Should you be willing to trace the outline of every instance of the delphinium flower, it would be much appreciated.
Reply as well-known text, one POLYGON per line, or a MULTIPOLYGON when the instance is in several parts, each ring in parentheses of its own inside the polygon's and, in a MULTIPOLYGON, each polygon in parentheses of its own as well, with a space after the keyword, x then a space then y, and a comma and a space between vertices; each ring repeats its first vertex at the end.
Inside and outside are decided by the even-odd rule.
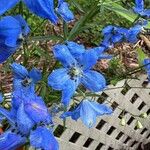
POLYGON ((36 83, 40 80, 41 80, 42 76, 41 71, 35 68, 31 69, 32 70, 28 72, 26 68, 23 66, 19 64, 15 63, 13 63, 12 65, 11 63, 11 68, 14 76, 13 85, 15 87, 13 87, 15 91, 18 90, 24 90, 25 92, 25 89, 28 93, 28 91, 32 92, 30 91, 34 92, 34 88, 36 83))
POLYGON ((65 118, 70 116, 72 119, 77 121, 80 117, 81 119, 84 124, 85 125, 89 128, 93 127, 96 123, 96 117, 99 116, 106 115, 106 114, 108 115, 112 113, 112 109, 107 106, 104 104, 99 104, 98 102, 92 101, 88 99, 84 99, 73 111, 69 111, 62 114, 61 117, 61 118, 65 119, 65 118))
POLYGON ((146 59, 144 59, 143 64, 146 70, 148 76, 149 82, 150 80, 150 59, 148 58, 146 59))
POLYGON ((144 9, 144 0, 135 0, 135 7, 133 8, 134 12, 140 15, 141 16, 146 17, 150 17, 150 9, 144 9))
POLYGON ((48 19, 53 23, 55 24, 59 21, 58 20, 57 14, 61 16, 66 22, 68 22, 74 19, 74 15, 73 14, 69 8, 67 3, 63 0, 58 0, 58 6, 55 11, 54 4, 54 0, 6 0, 1 0, 0 5, 0 15, 1 15, 15 6, 17 3, 22 2, 27 6, 30 11, 39 16, 43 18, 48 19))
POLYGON ((0 21, 0 63, 4 62, 5 60, 15 52, 20 45, 23 38, 23 37, 27 36, 30 30, 27 24, 23 18, 19 15, 15 16, 9 16, 3 17, 0 21))
POLYGON ((0 136, 0 149, 6 150, 10 150, 15 149, 20 146, 25 144, 26 142, 29 137, 30 145, 36 148, 40 148, 46 150, 51 150, 49 149, 58 150, 59 148, 58 143, 54 137, 52 130, 50 127, 53 123, 52 124, 52 119, 47 107, 46 106, 42 98, 31 92, 27 94, 27 92, 24 96, 24 93, 20 91, 15 91, 15 94, 13 95, 12 104, 10 111, 7 110, 2 107, 0 107, 0 114, 5 117, 5 118, 10 124, 10 128, 2 134, 0 136))
POLYGON ((104 76, 100 73, 91 69, 96 64, 100 54, 102 53, 102 49, 95 49, 85 50, 84 46, 78 44, 74 42, 67 42, 67 44, 66 45, 62 44, 55 45, 53 48, 53 52, 56 59, 60 61, 62 63, 63 67, 55 70, 49 75, 48 80, 48 85, 52 87, 53 89, 62 91, 62 103, 66 106, 68 106, 71 98, 75 92, 79 84, 80 85, 81 84, 89 90, 93 92, 97 92, 103 90, 106 86, 106 82, 104 76))
POLYGON ((128 34, 128 29, 120 27, 109 25, 107 26, 102 30, 102 34, 104 37, 104 38, 101 44, 100 45, 104 46, 106 49, 111 48, 113 47, 115 43, 122 42, 125 40, 126 36, 127 32, 128 34))
POLYGON ((145 20, 138 20, 134 26, 130 28, 129 29, 115 26, 111 26, 111 25, 108 26, 103 29, 102 33, 104 37, 104 38, 100 45, 106 48, 104 49, 107 50, 109 48, 113 48, 116 43, 125 42, 133 43, 137 42, 138 39, 138 35, 144 30, 144 27, 149 23, 145 20))
POLYGON ((144 32, 144 28, 148 23, 148 21, 146 20, 139 20, 134 26, 129 29, 127 34, 126 37, 126 41, 132 43, 136 43, 138 40, 138 36, 143 30, 144 32))

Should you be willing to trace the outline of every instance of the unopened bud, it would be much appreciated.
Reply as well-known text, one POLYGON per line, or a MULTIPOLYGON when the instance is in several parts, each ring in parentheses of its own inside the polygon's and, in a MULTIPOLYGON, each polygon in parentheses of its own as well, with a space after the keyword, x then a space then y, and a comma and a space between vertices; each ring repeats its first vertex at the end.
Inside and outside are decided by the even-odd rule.
POLYGON ((11 108, 10 107, 7 103, 3 106, 7 109, 11 108))
POLYGON ((123 116, 120 122, 120 125, 125 126, 126 125, 126 121, 124 117, 123 116))
POLYGON ((141 122, 137 120, 136 125, 137 129, 142 129, 143 127, 143 126, 141 122))
POLYGON ((139 117, 146 119, 148 117, 147 113, 142 113, 139 117))

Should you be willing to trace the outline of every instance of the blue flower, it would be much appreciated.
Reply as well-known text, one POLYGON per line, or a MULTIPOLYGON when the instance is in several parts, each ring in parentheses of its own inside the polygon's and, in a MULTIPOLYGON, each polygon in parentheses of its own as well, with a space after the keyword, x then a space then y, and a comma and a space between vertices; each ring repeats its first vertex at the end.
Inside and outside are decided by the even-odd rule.
POLYGON ((138 36, 144 28, 148 23, 146 20, 139 20, 136 25, 132 27, 128 30, 128 35, 127 33, 126 40, 129 42, 134 43, 138 41, 138 36))
POLYGON ((135 0, 135 7, 133 8, 134 12, 142 16, 149 17, 150 17, 150 9, 144 9, 144 0, 135 0))
POLYGON ((89 99, 86 99, 84 100, 80 103, 78 107, 76 107, 73 111, 69 111, 62 114, 61 117, 61 118, 65 119, 65 118, 70 116, 72 119, 77 121, 80 117, 81 119, 84 124, 85 125, 89 128, 93 127, 96 123, 96 118, 97 116, 101 116, 107 114, 108 114, 108 115, 112 113, 112 109, 108 107, 104 104, 100 104, 96 102, 88 100, 89 99))
MULTIPOLYGON (((49 19, 52 23, 57 24, 58 20, 58 18, 55 11, 54 4, 54 0, 23 0, 9 0, 6 2, 5 0, 1 0, 0 7, 0 16, 8 10, 14 7, 18 2, 23 1, 30 11, 39 16, 46 19, 49 19)), ((70 10, 67 3, 62 0, 58 0, 58 5, 57 12, 66 22, 70 21, 74 19, 74 15, 73 14, 70 10)))
POLYGON ((59 45, 54 46, 53 51, 56 59, 58 59, 62 64, 64 68, 57 69, 55 70, 49 75, 48 80, 48 85, 52 87, 53 89, 62 91, 62 103, 67 106, 68 106, 71 98, 75 92, 79 84, 83 84, 87 89, 93 92, 97 92, 102 90, 106 87, 106 83, 105 79, 102 74, 92 70, 91 69, 96 63, 99 58, 97 49, 85 50, 84 46, 73 42, 68 42, 67 45, 63 45, 57 44, 59 45))
POLYGON ((7 58, 13 54, 19 47, 21 43, 22 38, 28 34, 30 30, 27 24, 23 18, 19 15, 17 16, 9 16, 3 17, 0 21, 0 63, 4 62, 7 58))
POLYGON ((23 134, 28 134, 33 127, 34 125, 42 123, 45 124, 52 124, 52 118, 42 98, 31 92, 27 94, 28 93, 24 93, 24 91, 15 91, 13 95, 12 103, 12 107, 10 111, 7 110, 1 107, 0 108, 0 114, 6 118, 13 127, 15 127, 16 124, 17 126, 17 130, 23 134))
POLYGON ((120 27, 117 27, 115 26, 110 25, 106 27, 102 30, 102 33, 104 37, 104 39, 101 44, 103 46, 107 49, 107 48, 111 48, 113 47, 115 43, 122 42, 125 40, 126 36, 127 32, 128 34, 128 29, 120 27))
POLYGON ((148 75, 148 78, 150 82, 150 59, 144 59, 143 64, 145 68, 148 75))
POLYGON ((31 130, 30 139, 30 144, 36 148, 40 148, 46 150, 59 150, 59 146, 57 141, 54 136, 49 129, 48 129, 44 127, 38 127, 36 130, 32 131, 31 130))
POLYGON ((69 22, 74 19, 74 14, 72 12, 69 8, 68 3, 64 2, 64 0, 58 0, 58 8, 56 9, 58 13, 63 19, 64 20, 67 22, 69 22))
POLYGON ((29 73, 27 70, 24 66, 21 65, 16 63, 12 63, 14 64, 11 64, 12 71, 14 76, 13 87, 14 87, 14 91, 19 89, 20 90, 24 90, 28 91, 32 92, 30 91, 34 92, 34 87, 36 83, 40 80, 41 80, 42 76, 41 71, 35 68, 33 68, 29 73))
POLYGON ((25 144, 27 139, 23 136, 14 132, 13 132, 10 130, 7 131, 0 135, 0 150, 14 150, 21 146, 25 144))
POLYGON ((50 113, 49 115, 48 109, 45 104, 42 98, 37 96, 35 93, 28 93, 21 92, 15 91, 14 98, 13 96, 12 103, 12 107, 10 111, 7 110, 2 107, 0 107, 0 115, 5 117, 4 120, 5 118, 9 122, 10 126, 9 130, 3 133, 4 134, 0 136, 0 149, 8 150, 15 149, 20 146, 26 143, 26 138, 30 137, 31 139, 30 144, 31 142, 33 146, 40 148, 37 146, 40 146, 40 141, 41 143, 41 148, 47 149, 50 150, 47 148, 51 147, 57 150, 58 146, 58 144, 53 135, 47 128, 47 125, 52 125, 52 119, 50 113), (41 140, 38 141, 37 145, 34 144, 37 137, 37 133, 39 135, 38 136, 41 140))

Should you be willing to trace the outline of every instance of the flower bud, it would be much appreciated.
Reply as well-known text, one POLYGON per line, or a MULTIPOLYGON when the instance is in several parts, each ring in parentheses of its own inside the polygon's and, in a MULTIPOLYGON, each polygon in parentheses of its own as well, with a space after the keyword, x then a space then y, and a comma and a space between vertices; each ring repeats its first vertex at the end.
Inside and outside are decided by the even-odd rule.
POLYGON ((142 113, 139 117, 146 119, 148 117, 147 113, 142 113))
POLYGON ((143 126, 141 122, 137 120, 136 125, 137 129, 142 129, 143 127, 143 126))
POLYGON ((121 126, 125 126, 126 125, 126 121, 124 117, 122 117, 121 121, 120 119, 120 124, 121 126))

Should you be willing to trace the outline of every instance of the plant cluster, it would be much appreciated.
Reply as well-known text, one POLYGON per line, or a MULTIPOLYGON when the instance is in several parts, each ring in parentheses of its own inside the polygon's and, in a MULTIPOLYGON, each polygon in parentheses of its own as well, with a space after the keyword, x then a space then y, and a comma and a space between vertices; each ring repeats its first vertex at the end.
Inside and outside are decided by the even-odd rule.
MULTIPOLYGON (((55 125, 53 121, 53 117, 61 112, 60 117, 65 121, 67 117, 71 117, 74 120, 81 118, 83 124, 90 128, 95 125, 97 116, 109 115, 113 113, 112 109, 105 104, 100 104, 92 98, 96 92, 100 92, 107 88, 107 83, 103 74, 93 69, 93 68, 99 60, 106 59, 111 59, 113 56, 108 55, 105 53, 117 43, 125 42, 134 43, 138 42, 138 35, 145 32, 148 25, 147 17, 148 19, 150 16, 150 9, 144 9, 144 0, 135 0, 135 5, 132 10, 137 14, 132 27, 128 28, 110 25, 106 26, 102 31, 103 40, 97 47, 91 48, 85 48, 85 46, 74 41, 74 38, 81 32, 83 25, 99 11, 99 6, 104 5, 106 8, 111 2, 114 6, 116 3, 109 0, 101 1, 97 1, 90 11, 75 24, 72 30, 68 33, 68 26, 75 18, 74 14, 71 10, 68 3, 63 0, 56 1, 52 0, 1 0, 0 7, 0 13, 1 17, 0 24, 0 62, 1 64, 8 60, 20 47, 23 47, 24 53, 23 52, 24 59, 23 64, 21 64, 14 62, 10 65, 13 75, 13 83, 12 98, 8 103, 10 106, 6 108, 7 99, 0 93, 0 119, 1 123, 4 127, 5 132, 0 135, 0 150, 12 150, 24 145, 30 145, 36 148, 47 150, 59 150, 59 145, 53 134, 53 128, 55 125), (59 37, 61 40, 53 46, 53 54, 56 64, 50 73, 45 69, 47 64, 42 68, 44 70, 33 68, 27 71, 29 56, 26 48, 31 37, 30 35, 32 30, 23 16, 23 7, 24 5, 34 14, 51 22, 56 27, 59 21, 63 22, 64 37, 59 37), (51 96, 56 96, 59 100, 61 104, 55 105, 50 99, 48 102, 44 100, 45 94, 43 89, 39 92, 40 85, 50 89, 51 93, 46 93, 48 96, 48 100, 51 96), (8 15, 2 16, 9 10, 17 5, 19 9, 19 14, 14 16, 8 15), (53 107, 46 107, 50 102, 53 107), (70 105, 73 105, 72 109, 68 110, 70 105), (61 93, 61 97, 59 97, 57 91, 61 93)), ((144 65, 150 79, 150 59, 144 59, 144 65)), ((122 118, 122 124, 124 124, 124 120, 122 118)), ((46 38, 41 36, 40 38, 46 38)))

